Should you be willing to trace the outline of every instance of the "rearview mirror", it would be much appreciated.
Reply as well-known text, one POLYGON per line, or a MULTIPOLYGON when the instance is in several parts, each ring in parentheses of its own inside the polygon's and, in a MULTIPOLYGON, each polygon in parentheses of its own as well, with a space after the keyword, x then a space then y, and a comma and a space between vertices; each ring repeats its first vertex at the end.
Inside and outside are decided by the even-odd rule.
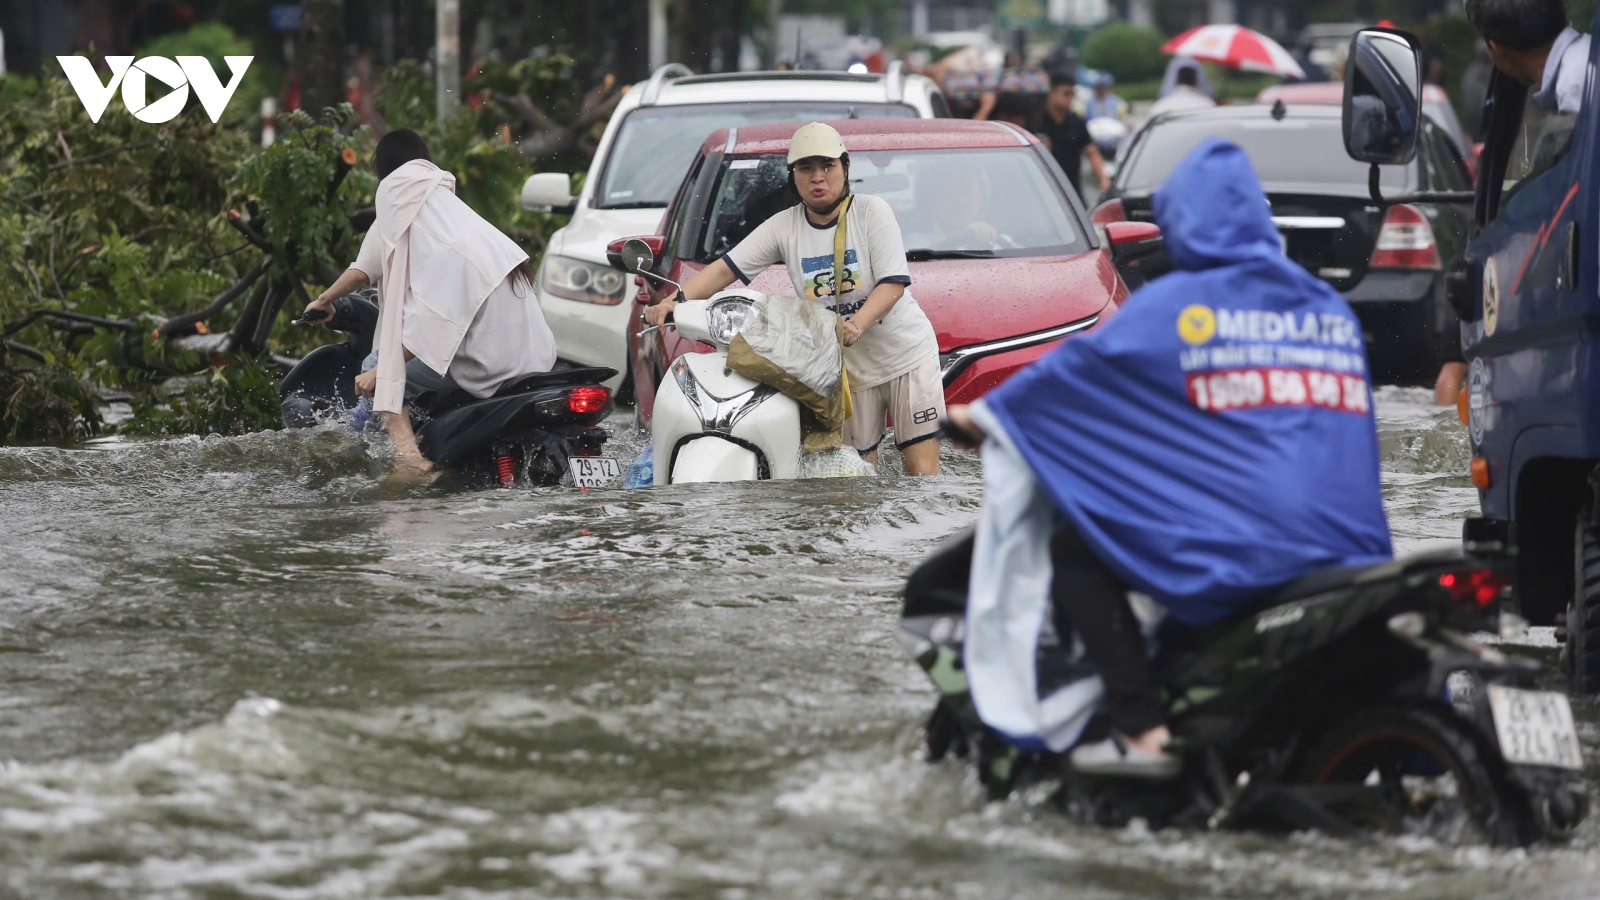
POLYGON ((625 241, 620 253, 625 270, 634 274, 639 274, 653 269, 655 257, 651 248, 644 240, 635 238, 625 241))
POLYGON ((531 175, 525 182, 521 194, 521 204, 524 209, 537 212, 558 213, 570 214, 573 210, 574 199, 571 193, 571 176, 566 173, 543 172, 531 175))
POLYGON ((1410 33, 1388 29, 1363 29, 1352 37, 1346 64, 1342 122, 1346 153, 1355 160, 1375 165, 1403 165, 1411 162, 1416 154, 1420 117, 1421 74, 1419 42, 1410 33))
POLYGON ((1130 291, 1135 291, 1149 282, 1171 271, 1173 267, 1160 228, 1152 223, 1119 221, 1103 225, 1113 264, 1130 291))

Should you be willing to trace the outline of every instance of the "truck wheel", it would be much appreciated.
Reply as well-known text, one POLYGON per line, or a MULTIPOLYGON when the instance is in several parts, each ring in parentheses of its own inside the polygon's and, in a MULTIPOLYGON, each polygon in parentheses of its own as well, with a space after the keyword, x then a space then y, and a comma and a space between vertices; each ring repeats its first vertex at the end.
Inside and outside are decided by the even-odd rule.
POLYGON ((1580 515, 1576 524, 1574 592, 1565 617, 1561 666, 1568 677, 1571 691, 1576 695, 1600 692, 1600 528, 1590 523, 1587 516, 1580 515))

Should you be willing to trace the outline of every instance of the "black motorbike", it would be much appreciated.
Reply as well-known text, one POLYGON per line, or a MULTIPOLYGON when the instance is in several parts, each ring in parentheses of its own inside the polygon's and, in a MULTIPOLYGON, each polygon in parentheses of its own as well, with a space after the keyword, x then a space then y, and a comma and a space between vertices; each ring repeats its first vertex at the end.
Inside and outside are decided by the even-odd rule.
MULTIPOLYGON (((504 385, 491 397, 483 400, 461 390, 422 393, 408 403, 421 452, 438 467, 510 488, 522 480, 533 485, 554 485, 568 479, 577 486, 601 485, 621 473, 617 461, 600 455, 610 432, 598 425, 613 409, 611 393, 602 383, 617 373, 608 367, 575 368, 527 376, 504 385)), ((349 336, 345 342, 321 346, 299 362, 285 377, 280 389, 284 421, 289 428, 313 427, 357 408, 354 380, 373 346, 379 313, 374 292, 367 288, 337 300, 330 317, 295 320, 300 324, 324 324, 349 336)))
MULTIPOLYGON (((1116 827, 1140 817, 1155 827, 1316 829, 1342 836, 1419 833, 1447 840, 1475 839, 1506 847, 1565 837, 1586 817, 1589 803, 1579 742, 1566 696, 1526 689, 1541 665, 1476 641, 1471 634, 1516 627, 1518 619, 1502 619, 1512 565, 1496 543, 1470 541, 1459 551, 1414 556, 1375 566, 1318 572, 1285 587, 1252 612, 1205 629, 1186 629, 1167 620, 1160 626, 1157 665, 1165 687, 1166 712, 1184 768, 1178 779, 1163 782, 1085 776, 1072 770, 1065 754, 1019 752, 981 722, 969 693, 961 645, 973 543, 970 531, 930 557, 908 578, 901 637, 942 694, 927 727, 928 759, 972 758, 992 799, 1040 783, 1065 812, 1092 823, 1116 827)), ((1041 687, 1083 676, 1082 662, 1069 662, 1067 624, 1053 622, 1054 647, 1042 645, 1036 664, 1041 687)), ((1099 740, 1108 729, 1097 717, 1082 739, 1099 740)))

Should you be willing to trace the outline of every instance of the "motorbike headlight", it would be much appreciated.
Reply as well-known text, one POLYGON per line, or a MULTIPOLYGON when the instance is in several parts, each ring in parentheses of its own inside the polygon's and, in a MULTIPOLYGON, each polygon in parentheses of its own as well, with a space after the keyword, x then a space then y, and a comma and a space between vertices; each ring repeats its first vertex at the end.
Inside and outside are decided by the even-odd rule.
POLYGON ((707 312, 709 330, 713 340, 720 344, 727 345, 755 316, 755 306, 749 299, 741 297, 729 297, 717 301, 710 306, 707 312))
POLYGON ((622 301, 627 284, 627 278, 624 273, 608 266, 562 256, 546 255, 541 266, 541 279, 545 290, 556 296, 576 301, 615 306, 622 301))

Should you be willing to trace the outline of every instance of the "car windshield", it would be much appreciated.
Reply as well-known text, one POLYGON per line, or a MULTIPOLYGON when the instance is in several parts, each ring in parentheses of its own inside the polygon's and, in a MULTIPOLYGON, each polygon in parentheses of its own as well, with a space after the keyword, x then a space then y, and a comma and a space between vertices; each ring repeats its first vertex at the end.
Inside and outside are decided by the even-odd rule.
POLYGON ((707 135, 719 129, 769 123, 856 118, 885 118, 916 117, 916 110, 908 105, 882 103, 801 102, 744 102, 736 103, 648 107, 631 111, 621 124, 594 197, 594 207, 603 208, 666 207, 707 135))
MULTIPOLYGON (((1284 184, 1358 186, 1366 188, 1369 166, 1352 160, 1346 153, 1338 118, 1295 119, 1292 113, 1282 121, 1265 118, 1244 118, 1186 117, 1155 125, 1140 141, 1119 176, 1119 187, 1126 192, 1140 194, 1157 190, 1180 161, 1206 138, 1217 137, 1235 142, 1247 153, 1263 185, 1284 184)), ((1412 166, 1383 166, 1383 186, 1397 191, 1407 189, 1412 166)))
MULTIPOLYGON (((852 192, 876 195, 888 202, 899 224, 910 259, 1062 255, 1079 252, 1087 247, 1064 193, 1032 148, 1017 147, 1004 149, 883 151, 852 153, 850 175, 852 192)), ((787 169, 782 156, 736 158, 726 163, 714 196, 699 249, 699 260, 706 263, 724 254, 770 216, 800 201, 787 185, 787 169)))

